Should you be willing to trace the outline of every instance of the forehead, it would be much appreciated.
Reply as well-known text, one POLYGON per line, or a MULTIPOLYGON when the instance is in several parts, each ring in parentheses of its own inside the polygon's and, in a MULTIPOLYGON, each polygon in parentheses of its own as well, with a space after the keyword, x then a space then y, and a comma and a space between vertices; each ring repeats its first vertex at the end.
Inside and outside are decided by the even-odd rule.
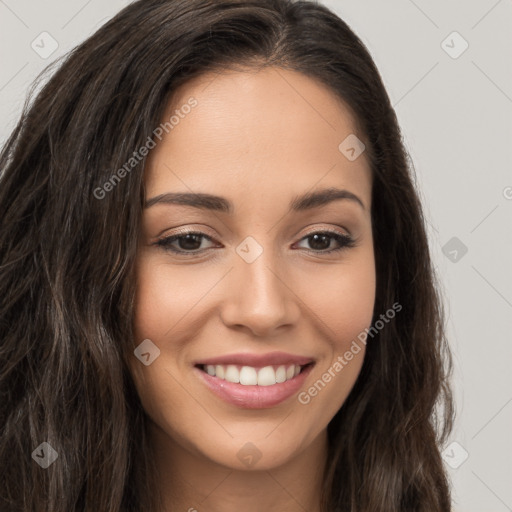
POLYGON ((149 155, 145 176, 147 197, 168 190, 189 188, 191 192, 208 187, 208 192, 221 194, 230 188, 242 190, 253 187, 264 193, 296 187, 301 189, 314 187, 316 181, 325 186, 342 186, 351 185, 359 189, 359 195, 368 195, 371 178, 365 154, 351 162, 341 153, 339 146, 350 134, 359 133, 352 111, 331 90, 319 82, 300 73, 280 68, 270 67, 260 70, 249 69, 242 71, 225 70, 205 74, 186 83, 174 92, 162 119, 162 126, 168 123, 161 140, 149 155))

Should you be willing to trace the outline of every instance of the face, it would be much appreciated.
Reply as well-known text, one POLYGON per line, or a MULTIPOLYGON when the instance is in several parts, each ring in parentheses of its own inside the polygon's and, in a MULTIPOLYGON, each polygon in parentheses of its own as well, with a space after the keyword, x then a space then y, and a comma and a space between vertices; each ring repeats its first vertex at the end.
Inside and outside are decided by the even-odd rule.
POLYGON ((284 464, 324 435, 328 424, 347 397, 360 371, 365 353, 364 344, 354 351, 354 339, 371 324, 375 295, 375 270, 371 220, 371 175, 365 153, 354 160, 338 146, 357 129, 349 109, 321 84, 297 72, 274 68, 258 71, 231 71, 200 76, 176 91, 163 123, 176 116, 150 154, 145 173, 146 205, 137 261, 137 290, 134 325, 140 358, 132 356, 131 369, 141 400, 158 438, 183 453, 233 468, 247 469, 250 456, 258 460, 254 467, 268 469, 284 464))

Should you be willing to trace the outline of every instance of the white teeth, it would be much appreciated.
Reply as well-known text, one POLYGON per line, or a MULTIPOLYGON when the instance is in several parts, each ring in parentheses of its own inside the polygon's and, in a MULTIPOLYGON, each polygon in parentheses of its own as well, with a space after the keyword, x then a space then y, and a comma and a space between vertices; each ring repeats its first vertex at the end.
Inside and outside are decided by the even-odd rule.
POLYGON ((248 366, 243 366, 239 369, 237 365, 206 365, 202 368, 211 376, 234 383, 239 383, 243 385, 248 385, 269 386, 284 382, 293 378, 299 374, 301 370, 301 365, 281 365, 277 367, 267 366, 259 369, 248 366))
POLYGON ((241 384, 246 385, 256 385, 257 383, 257 373, 255 369, 251 367, 247 366, 243 366, 240 371, 240 378, 239 380, 241 384))
POLYGON ((258 386, 267 386, 276 384, 275 372, 272 366, 262 367, 258 372, 258 386))
POLYGON ((214 375, 221 379, 224 379, 225 377, 225 371, 224 366, 220 365, 216 365, 215 368, 215 373, 214 375))
POLYGON ((275 375, 276 377, 276 383, 281 383, 286 381, 286 368, 283 366, 279 366, 277 370, 275 375))
POLYGON ((225 380, 229 382, 235 383, 239 383, 240 379, 240 373, 236 366, 232 365, 228 365, 226 369, 225 376, 225 380))

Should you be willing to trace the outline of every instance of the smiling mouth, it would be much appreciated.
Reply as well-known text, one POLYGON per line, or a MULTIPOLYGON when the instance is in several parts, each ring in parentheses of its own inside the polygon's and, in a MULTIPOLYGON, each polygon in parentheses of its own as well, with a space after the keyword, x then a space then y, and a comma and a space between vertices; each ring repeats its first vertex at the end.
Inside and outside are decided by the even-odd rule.
POLYGON ((271 365, 263 367, 256 367, 228 364, 230 365, 207 365, 201 364, 195 366, 211 376, 221 380, 246 386, 271 386, 283 383, 293 379, 307 368, 313 365, 313 362, 303 365, 290 364, 288 365, 271 365))

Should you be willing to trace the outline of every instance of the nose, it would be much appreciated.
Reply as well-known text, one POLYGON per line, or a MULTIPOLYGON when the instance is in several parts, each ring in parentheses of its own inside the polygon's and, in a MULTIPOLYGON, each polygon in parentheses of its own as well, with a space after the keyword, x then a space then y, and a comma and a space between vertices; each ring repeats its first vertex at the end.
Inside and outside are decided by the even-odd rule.
POLYGON ((300 299, 294 291, 297 287, 290 277, 289 272, 283 271, 283 266, 277 265, 270 251, 265 251, 254 261, 249 263, 241 258, 235 258, 235 268, 230 272, 226 284, 226 297, 221 308, 221 317, 223 322, 228 328, 247 329, 252 336, 269 338, 276 332, 280 333, 285 326, 289 328, 297 323, 300 316, 300 299))

